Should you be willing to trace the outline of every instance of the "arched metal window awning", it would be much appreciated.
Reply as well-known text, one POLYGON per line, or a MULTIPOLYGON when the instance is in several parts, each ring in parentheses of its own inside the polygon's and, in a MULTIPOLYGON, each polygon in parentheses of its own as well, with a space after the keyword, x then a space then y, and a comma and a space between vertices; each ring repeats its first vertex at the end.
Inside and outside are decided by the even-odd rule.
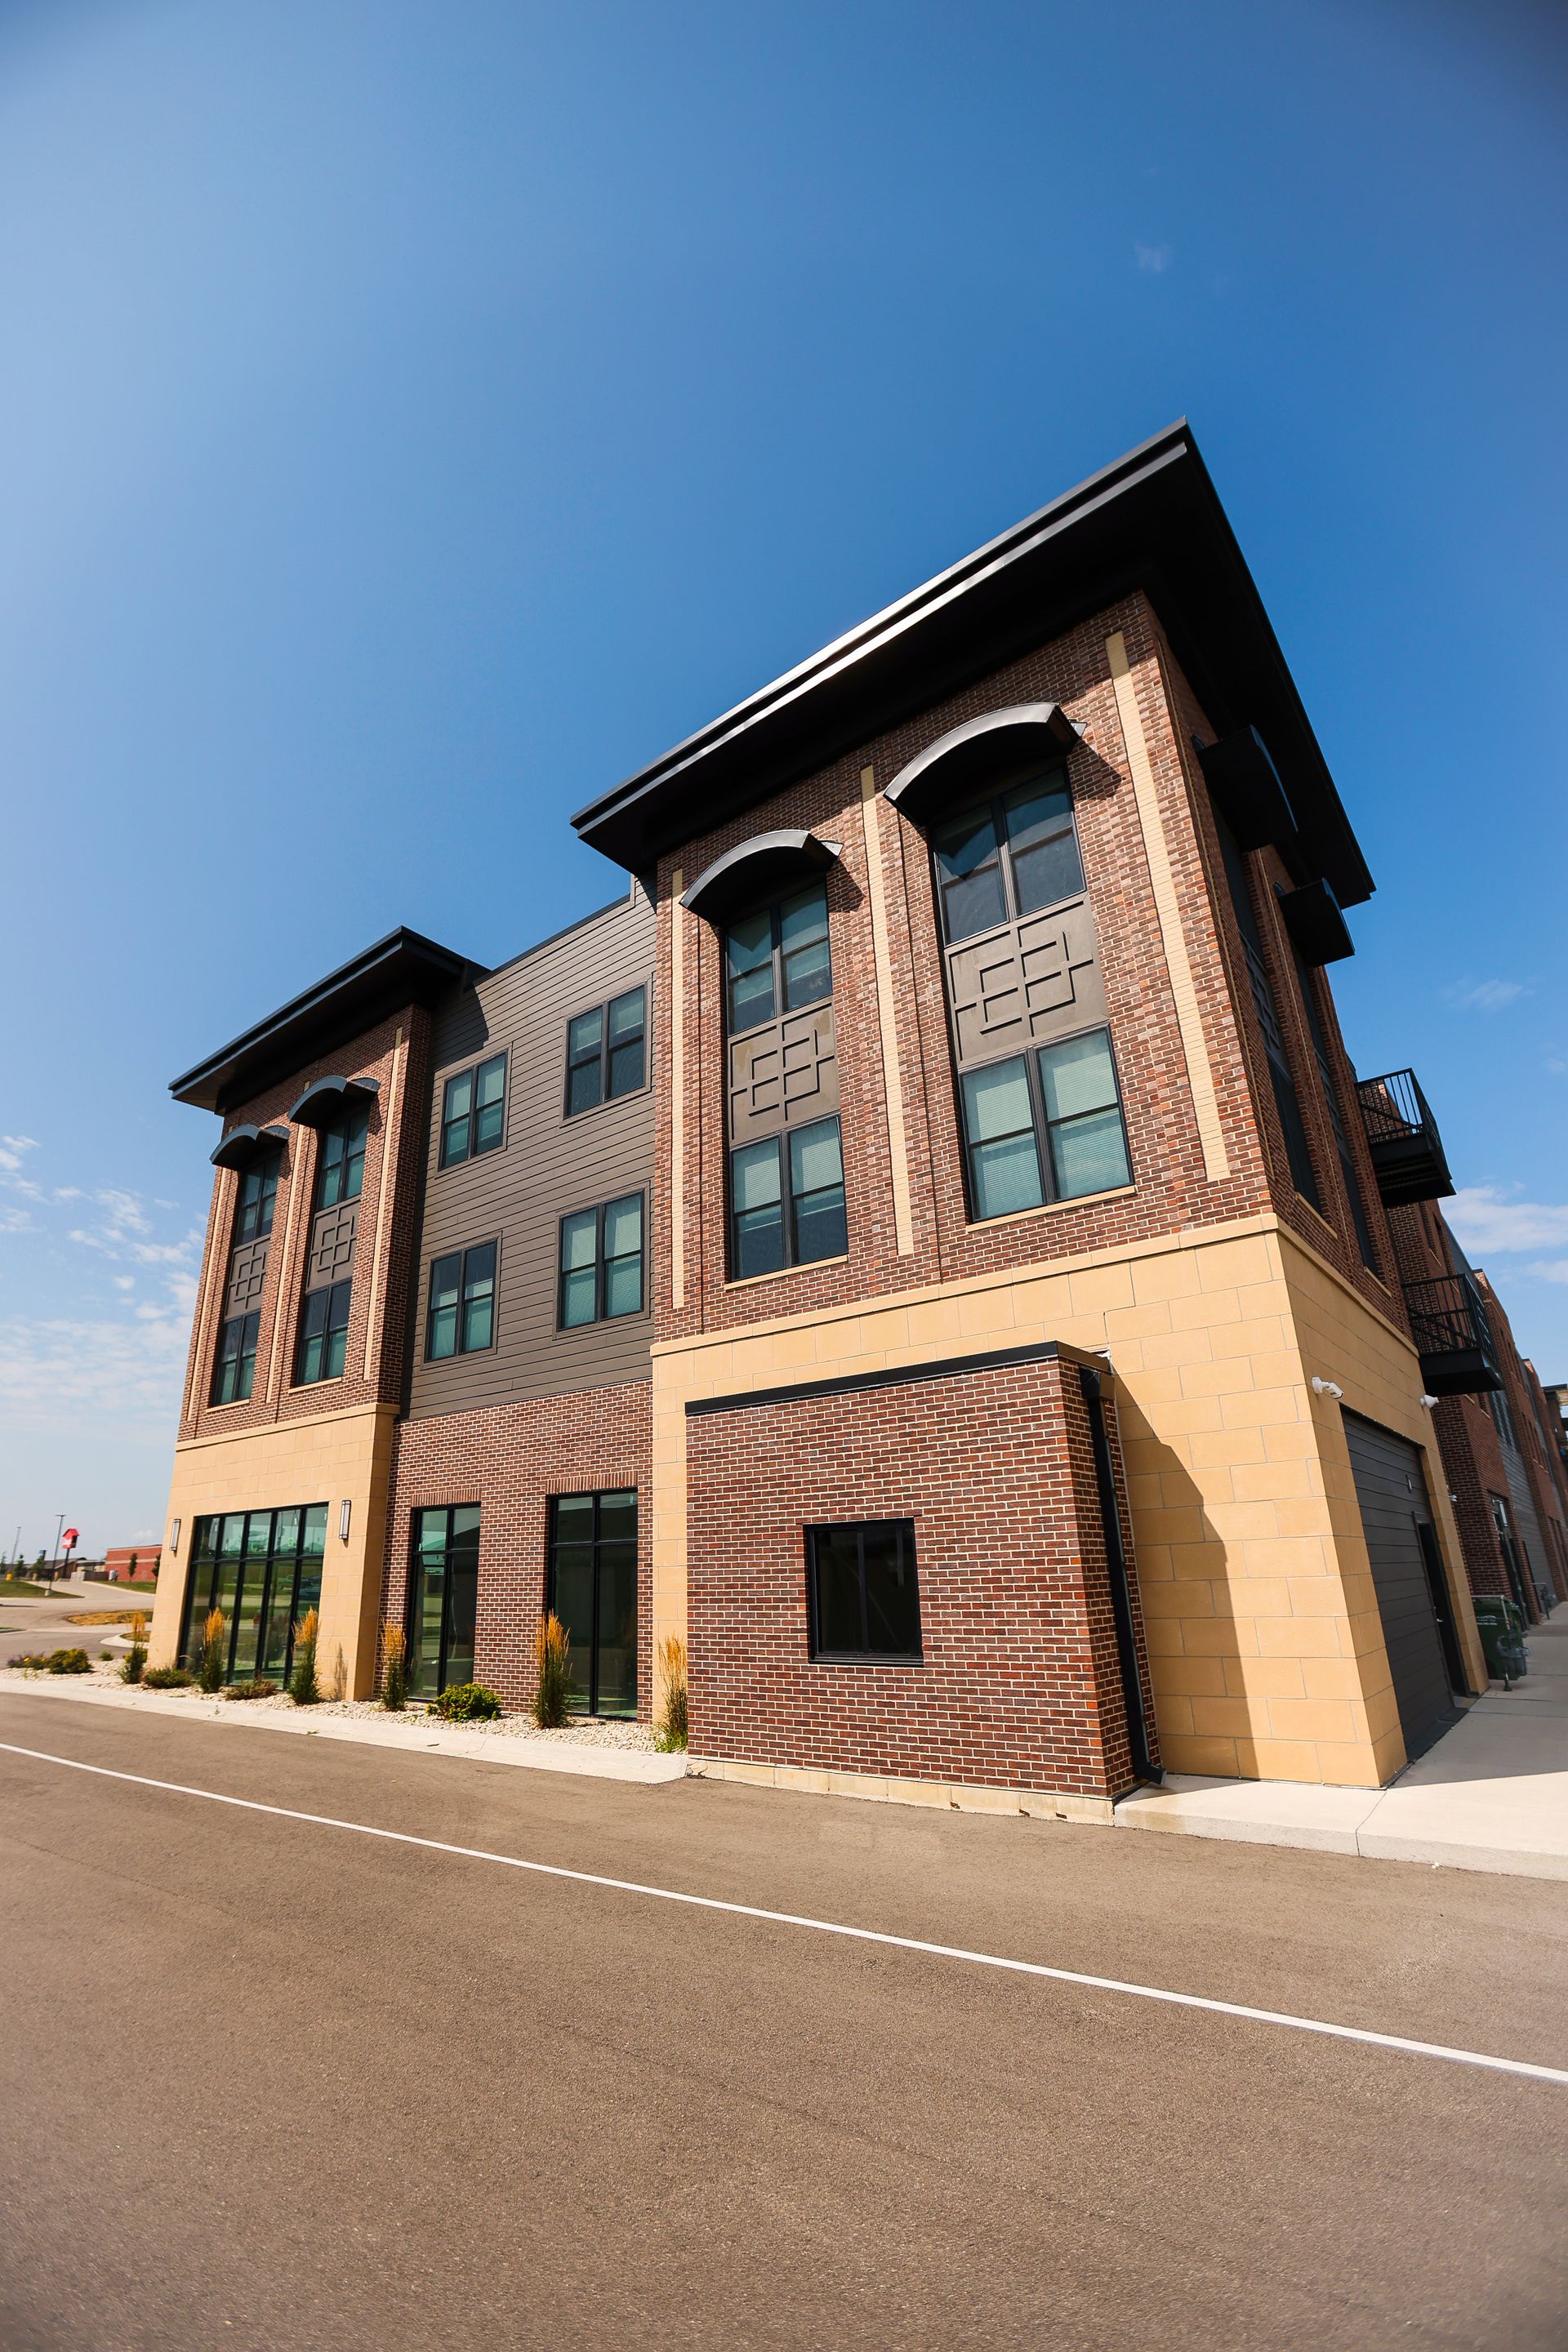
POLYGON ((712 922, 720 923, 747 906, 819 877, 838 857, 841 845, 799 829, 782 829, 752 838, 713 861, 682 895, 681 906, 712 922))
POLYGON ((988 712, 949 731, 906 766, 887 788, 885 799, 915 823, 921 823, 983 787, 1002 772, 1037 760, 1043 765, 1079 747, 1080 732, 1058 703, 1044 702, 1014 706, 988 712))
POLYGON ((246 1167, 263 1150, 282 1145, 287 1139, 287 1129, 281 1125, 271 1125, 259 1129, 252 1125, 241 1125, 228 1131, 210 1155, 211 1164, 219 1168, 240 1170, 246 1167))
POLYGON ((340 1076, 326 1076, 316 1080, 294 1104, 287 1116, 291 1123, 321 1129, 352 1110, 373 1101, 379 1091, 379 1082, 366 1077, 349 1078, 340 1076))

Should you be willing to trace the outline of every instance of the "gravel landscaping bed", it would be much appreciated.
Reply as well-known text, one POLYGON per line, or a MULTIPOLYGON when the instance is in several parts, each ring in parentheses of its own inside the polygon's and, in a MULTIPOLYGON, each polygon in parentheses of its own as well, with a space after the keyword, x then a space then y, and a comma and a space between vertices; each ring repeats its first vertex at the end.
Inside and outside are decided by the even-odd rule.
MULTIPOLYGON (((312 1708, 298 1709, 285 1693, 268 1699, 224 1702, 226 1711, 237 1717, 281 1713, 318 1720, 342 1718, 372 1721, 389 1729, 402 1728, 416 1736, 429 1727, 450 1728, 491 1738, 587 1746, 647 1752, 655 1750, 655 1732, 647 1724, 606 1718, 578 1717, 559 1729, 541 1730, 527 1714, 513 1713, 490 1721, 476 1721, 450 1727, 423 1707, 412 1706, 400 1714, 388 1712, 376 1701, 322 1701, 312 1708)), ((121 1681, 118 1662, 93 1664, 89 1675, 55 1676, 45 1672, 0 1667, 0 1687, 32 1688, 95 1683, 111 1688, 132 1704, 142 1691, 121 1681)), ((195 1688, 143 1694, 149 1697, 191 1701, 209 1706, 214 1703, 195 1688)))

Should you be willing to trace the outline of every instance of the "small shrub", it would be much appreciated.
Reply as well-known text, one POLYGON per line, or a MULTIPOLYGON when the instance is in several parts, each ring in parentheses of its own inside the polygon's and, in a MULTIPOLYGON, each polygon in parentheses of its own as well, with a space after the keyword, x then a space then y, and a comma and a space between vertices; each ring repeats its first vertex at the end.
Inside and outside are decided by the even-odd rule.
POLYGON ((50 1654, 45 1662, 47 1671, 55 1675, 68 1675, 85 1674, 90 1672, 90 1663, 85 1650, 80 1648, 60 1648, 50 1654))
POLYGON ((658 1644, 658 1662, 665 1695, 664 1715, 656 1736, 656 1747, 665 1753, 686 1749, 688 1743, 688 1695, 685 1643, 673 1633, 658 1644))
POLYGON ((500 1698, 485 1685, 471 1682, 449 1686, 438 1696, 433 1703, 435 1711, 449 1723, 494 1719, 502 1713, 500 1698))
POLYGON ((292 1669, 289 1685, 289 1696, 298 1706, 318 1704, 321 1696, 317 1675, 317 1648, 319 1631, 319 1615, 312 1607, 296 1627, 292 1669))
POLYGON ((223 1685, 226 1657, 226 1628, 224 1612, 216 1608, 206 1616, 196 1672, 201 1689, 207 1695, 216 1695, 223 1685))
POLYGON ((10 1662, 13 1667, 21 1671, 32 1673, 46 1671, 48 1663, 47 1654, 36 1653, 18 1655, 10 1662))
POLYGON ((389 1622, 383 1629, 383 1660, 382 1703, 388 1711, 401 1711, 405 1708, 407 1694, 407 1643, 404 1627, 389 1622))
POLYGON ((226 1685, 222 1694, 225 1700, 243 1701, 269 1698, 277 1696, 279 1687, 275 1682, 263 1677, 252 1677, 226 1685))
POLYGON ((347 1696, 347 1668, 342 1646, 338 1643, 334 1649, 333 1664, 329 1693, 333 1702, 342 1704, 347 1696))
POLYGON ((566 1719, 568 1697, 573 1685, 569 1664, 569 1642, 567 1633, 557 1615, 552 1612, 540 1625, 535 1637, 537 1680, 531 1713, 540 1728, 560 1727, 566 1719))
POLYGON ((195 1677, 188 1669, 175 1665, 146 1670, 142 1678, 144 1687, 160 1690, 189 1688, 195 1686, 195 1677))

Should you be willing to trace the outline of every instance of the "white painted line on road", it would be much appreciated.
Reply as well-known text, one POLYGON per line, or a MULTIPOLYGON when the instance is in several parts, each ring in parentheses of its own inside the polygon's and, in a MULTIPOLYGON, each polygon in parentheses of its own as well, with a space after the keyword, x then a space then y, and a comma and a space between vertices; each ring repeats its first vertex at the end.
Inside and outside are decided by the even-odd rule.
POLYGON ((115 1769, 0 1740, 0 1751, 89 1774, 259 1813, 492 1864, 550 1878, 972 1965, 1243 2020, 1568 2086, 1568 2071, 1346 2025, 961 1948, 604 1875, 238 1797, 115 1769))

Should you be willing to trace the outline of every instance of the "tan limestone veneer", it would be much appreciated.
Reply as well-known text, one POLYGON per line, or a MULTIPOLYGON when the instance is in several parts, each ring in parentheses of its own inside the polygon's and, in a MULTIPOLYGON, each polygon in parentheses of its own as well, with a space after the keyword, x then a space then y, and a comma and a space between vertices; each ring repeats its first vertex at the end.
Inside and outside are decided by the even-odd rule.
POLYGON ((178 1552, 159 1580, 150 1639, 150 1664, 165 1666, 175 1662, 196 1518, 221 1513, 327 1503, 328 1519, 320 1608, 319 1669, 323 1687, 330 1689, 341 1650, 348 1696, 372 1696, 377 1675, 380 1601, 395 1407, 374 1402, 336 1412, 182 1443, 177 1446, 165 1534, 180 1522, 178 1552), (351 1505, 348 1540, 339 1535, 343 1501, 351 1505))

